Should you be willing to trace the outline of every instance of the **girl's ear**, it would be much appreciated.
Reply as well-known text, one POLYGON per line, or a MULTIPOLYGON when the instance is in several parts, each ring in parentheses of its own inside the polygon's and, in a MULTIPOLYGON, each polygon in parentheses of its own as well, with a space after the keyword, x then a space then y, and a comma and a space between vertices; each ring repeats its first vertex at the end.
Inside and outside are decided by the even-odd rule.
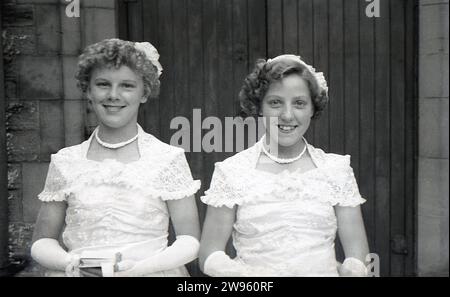
POLYGON ((140 102, 143 103, 147 102, 148 98, 149 97, 145 95, 141 98, 140 102))

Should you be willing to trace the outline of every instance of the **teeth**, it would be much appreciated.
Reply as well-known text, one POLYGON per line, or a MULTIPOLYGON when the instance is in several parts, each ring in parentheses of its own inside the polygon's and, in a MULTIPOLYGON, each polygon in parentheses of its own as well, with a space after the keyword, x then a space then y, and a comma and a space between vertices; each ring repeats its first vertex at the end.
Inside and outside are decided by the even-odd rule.
POLYGON ((278 126, 281 130, 286 131, 291 131, 295 129, 295 126, 288 126, 280 125, 278 126))
POLYGON ((109 111, 116 112, 121 110, 123 108, 120 106, 104 106, 106 110, 107 109, 109 111))

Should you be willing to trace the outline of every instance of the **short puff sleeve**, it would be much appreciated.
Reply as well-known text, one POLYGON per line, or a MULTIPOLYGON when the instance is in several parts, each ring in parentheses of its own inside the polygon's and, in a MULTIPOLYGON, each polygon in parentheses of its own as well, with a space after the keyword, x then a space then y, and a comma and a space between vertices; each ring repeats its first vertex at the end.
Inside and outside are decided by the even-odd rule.
POLYGON ((332 204, 345 207, 355 207, 367 201, 361 197, 356 180, 353 169, 350 165, 350 155, 346 155, 344 156, 339 156, 339 159, 335 160, 334 164, 335 170, 332 170, 333 188, 334 192, 332 204))
POLYGON ((51 155, 51 159, 43 191, 38 195, 38 199, 44 202, 59 201, 66 201, 68 181, 63 175, 60 169, 61 164, 60 159, 57 155, 53 154, 55 155, 51 155))
POLYGON ((172 159, 160 172, 157 186, 162 200, 176 200, 188 197, 195 194, 201 186, 201 181, 193 179, 188 162, 187 161, 183 149, 177 149, 172 159))
POLYGON ((237 183, 232 181, 232 179, 226 174, 233 171, 224 169, 223 163, 215 163, 215 168, 210 185, 210 187, 206 192, 205 190, 205 195, 201 197, 201 201, 206 204, 210 205, 214 207, 220 207, 225 206, 232 209, 235 205, 241 205, 243 201, 243 196, 242 194, 243 190, 240 190, 237 183))

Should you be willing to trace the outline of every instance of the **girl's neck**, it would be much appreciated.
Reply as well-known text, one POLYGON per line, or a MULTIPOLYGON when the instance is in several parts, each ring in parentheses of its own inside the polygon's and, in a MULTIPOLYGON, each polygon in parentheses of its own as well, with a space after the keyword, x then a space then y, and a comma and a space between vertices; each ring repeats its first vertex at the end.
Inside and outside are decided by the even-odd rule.
POLYGON ((133 122, 125 126, 118 128, 113 128, 105 125, 101 123, 99 124, 98 137, 104 142, 113 144, 123 142, 128 140, 134 137, 138 132, 138 127, 136 122, 133 122))
POLYGON ((303 150, 305 148, 306 144, 302 137, 300 141, 295 144, 291 146, 284 146, 280 145, 274 141, 270 141, 270 144, 265 148, 269 148, 269 152, 276 152, 275 156, 282 159, 288 159, 297 157, 303 150))

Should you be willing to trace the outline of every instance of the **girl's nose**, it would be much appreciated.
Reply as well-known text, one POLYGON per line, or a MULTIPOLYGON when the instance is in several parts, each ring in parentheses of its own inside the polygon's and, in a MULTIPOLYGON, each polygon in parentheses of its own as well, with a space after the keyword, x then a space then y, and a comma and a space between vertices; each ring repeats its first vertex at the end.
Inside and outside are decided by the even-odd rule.
POLYGON ((109 93, 109 98, 107 98, 111 100, 115 100, 119 99, 119 91, 117 87, 113 86, 112 86, 109 93))
POLYGON ((281 119, 286 122, 288 122, 292 120, 294 116, 292 106, 288 105, 284 105, 286 106, 284 107, 281 115, 281 119))

